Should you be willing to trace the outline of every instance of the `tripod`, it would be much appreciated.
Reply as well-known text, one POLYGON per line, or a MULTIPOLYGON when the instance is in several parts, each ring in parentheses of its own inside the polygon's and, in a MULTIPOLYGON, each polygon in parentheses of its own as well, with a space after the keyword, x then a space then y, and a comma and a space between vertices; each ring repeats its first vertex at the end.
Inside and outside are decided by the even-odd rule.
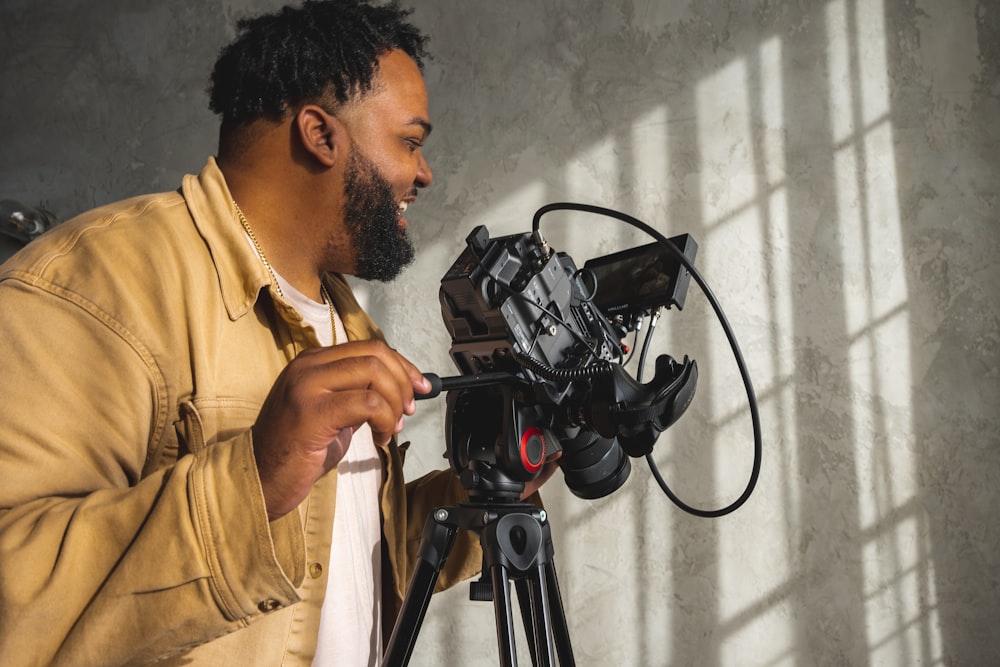
POLYGON ((547 667, 554 663, 553 644, 561 665, 575 665, 556 575, 549 524, 545 511, 532 505, 518 502, 500 503, 483 502, 454 505, 436 509, 425 523, 414 574, 409 583, 400 613, 390 638, 384 662, 387 667, 403 667, 408 663, 433 590, 460 528, 479 534, 483 553, 482 579, 471 584, 470 599, 485 601, 493 600, 501 667, 514 667, 517 663, 509 582, 514 581, 523 623, 528 637, 533 665, 547 667))

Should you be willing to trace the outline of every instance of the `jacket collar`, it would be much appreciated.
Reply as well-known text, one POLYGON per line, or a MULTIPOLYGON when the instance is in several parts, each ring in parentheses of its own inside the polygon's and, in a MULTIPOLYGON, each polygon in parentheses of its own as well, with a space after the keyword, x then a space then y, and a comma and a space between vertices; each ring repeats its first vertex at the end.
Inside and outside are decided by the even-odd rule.
MULTIPOLYGON (((302 323, 302 317, 271 288, 271 276, 248 242, 234 206, 232 196, 214 157, 210 157, 199 175, 185 175, 181 188, 182 193, 198 231, 205 240, 215 264, 222 296, 229 316, 234 322, 251 311, 258 299, 262 289, 268 289, 275 306, 288 321, 302 323)), ((349 340, 384 339, 382 333, 357 302, 352 290, 345 278, 337 274, 327 274, 324 281, 347 330, 349 340)))
POLYGON ((197 229, 205 240, 216 268, 223 300, 230 318, 235 321, 251 310, 258 298, 261 289, 269 287, 271 279, 265 267, 256 256, 245 238, 245 233, 237 217, 232 196, 214 157, 210 157, 199 175, 186 175, 183 180, 181 190, 197 229))

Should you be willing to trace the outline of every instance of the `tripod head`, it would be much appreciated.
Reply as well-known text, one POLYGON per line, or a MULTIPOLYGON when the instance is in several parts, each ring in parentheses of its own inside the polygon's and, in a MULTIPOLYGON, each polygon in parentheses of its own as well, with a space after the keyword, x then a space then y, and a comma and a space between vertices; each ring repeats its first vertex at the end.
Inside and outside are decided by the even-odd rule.
MULTIPOLYGON (((657 359, 655 377, 645 385, 632 378, 622 365, 626 348, 621 339, 636 325, 643 310, 674 305, 682 309, 687 286, 687 272, 656 243, 589 261, 581 271, 567 254, 553 251, 538 231, 494 238, 480 225, 467 237, 467 247, 442 279, 440 293, 443 318, 452 338, 451 355, 462 376, 440 379, 440 385, 425 398, 448 389, 446 435, 448 460, 473 498, 506 500, 519 497, 525 483, 538 475, 547 456, 561 450, 560 466, 570 491, 583 498, 600 498, 620 488, 631 472, 629 458, 648 455, 660 433, 678 420, 692 400, 698 377, 696 362, 685 357, 681 363, 664 354, 657 359)), ((697 245, 686 235, 672 239, 692 262, 697 245)))

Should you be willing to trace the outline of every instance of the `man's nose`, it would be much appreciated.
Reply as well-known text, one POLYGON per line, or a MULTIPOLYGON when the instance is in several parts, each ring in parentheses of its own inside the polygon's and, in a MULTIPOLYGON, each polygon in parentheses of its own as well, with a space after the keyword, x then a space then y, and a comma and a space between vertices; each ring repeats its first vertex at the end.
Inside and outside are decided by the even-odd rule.
POLYGON ((415 184, 419 187, 424 188, 429 186, 433 179, 432 171, 428 163, 421 152, 418 152, 418 160, 419 158, 418 168, 415 180, 415 184))

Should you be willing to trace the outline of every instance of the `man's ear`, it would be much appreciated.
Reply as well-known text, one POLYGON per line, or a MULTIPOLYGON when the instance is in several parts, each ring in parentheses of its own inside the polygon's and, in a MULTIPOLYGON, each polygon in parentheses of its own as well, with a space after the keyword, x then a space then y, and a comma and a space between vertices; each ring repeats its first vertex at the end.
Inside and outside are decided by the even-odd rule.
POLYGON ((298 110, 294 125, 304 149, 322 164, 328 167, 333 166, 339 158, 339 146, 346 135, 346 130, 341 121, 318 105, 307 104, 298 110))

